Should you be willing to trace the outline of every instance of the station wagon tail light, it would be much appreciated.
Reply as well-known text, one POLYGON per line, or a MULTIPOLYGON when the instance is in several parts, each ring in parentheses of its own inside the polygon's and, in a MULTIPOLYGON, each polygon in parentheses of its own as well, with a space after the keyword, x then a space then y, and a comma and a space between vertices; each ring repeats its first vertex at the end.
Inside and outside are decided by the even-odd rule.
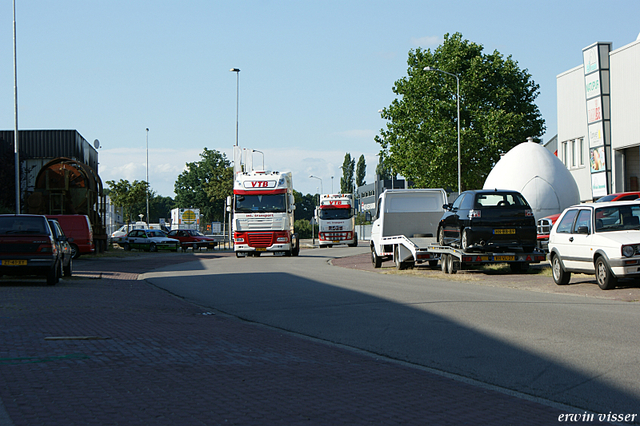
POLYGON ((526 209, 525 212, 525 217, 530 217, 534 216, 534 214, 532 210, 533 209, 526 209))
POLYGON ((480 218, 481 216, 481 210, 470 210, 468 216, 470 218, 480 218))
POLYGON ((622 252, 623 256, 627 257, 631 257, 638 252, 638 247, 634 245, 624 245, 626 246, 622 246, 622 252))

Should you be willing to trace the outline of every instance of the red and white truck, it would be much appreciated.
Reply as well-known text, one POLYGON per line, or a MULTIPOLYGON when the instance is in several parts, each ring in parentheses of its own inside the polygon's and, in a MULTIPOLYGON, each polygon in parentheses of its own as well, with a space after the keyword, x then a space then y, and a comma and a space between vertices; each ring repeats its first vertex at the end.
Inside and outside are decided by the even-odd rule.
POLYGON ((358 238, 355 228, 355 216, 353 194, 324 194, 320 196, 320 204, 316 210, 316 219, 318 223, 318 235, 319 247, 330 247, 337 244, 347 244, 351 247, 356 247, 358 243, 358 238))
POLYGON ((237 257, 256 256, 266 252, 281 253, 287 256, 298 256, 300 248, 298 236, 294 231, 294 212, 295 206, 291 173, 256 171, 236 173, 234 183, 233 216, 232 227, 234 243, 234 250, 237 257))

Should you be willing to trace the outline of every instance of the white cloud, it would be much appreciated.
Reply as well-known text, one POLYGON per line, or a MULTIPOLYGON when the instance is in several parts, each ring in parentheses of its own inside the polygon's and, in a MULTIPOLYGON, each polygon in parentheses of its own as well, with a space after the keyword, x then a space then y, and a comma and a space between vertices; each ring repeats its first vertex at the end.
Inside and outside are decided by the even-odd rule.
POLYGON ((437 36, 424 36, 426 37, 415 38, 411 38, 411 44, 415 46, 426 47, 438 46, 442 43, 443 39, 437 36))
MULTIPOLYGON (((338 150, 304 149, 299 148, 289 149, 275 149, 263 148, 265 168, 269 170, 284 172, 290 171, 293 175, 294 189, 305 194, 320 191, 320 180, 308 177, 312 175, 321 178, 323 192, 339 191, 342 165, 346 151, 338 150)), ((149 180, 151 189, 160 195, 174 197, 174 182, 185 169, 186 163, 200 160, 201 150, 149 149, 149 180)), ((106 181, 125 179, 131 182, 135 180, 146 180, 146 149, 100 149, 99 154, 99 172, 104 185, 106 181)), ((365 156, 367 167, 366 182, 372 182, 375 178, 375 169, 378 160, 375 152, 351 153, 356 162, 361 154, 365 156)), ((259 170, 262 166, 262 155, 254 153, 254 167, 259 170)), ((232 148, 220 151, 225 153, 228 159, 232 161, 232 148)), ((353 134, 362 136, 370 131, 349 131, 353 134)))

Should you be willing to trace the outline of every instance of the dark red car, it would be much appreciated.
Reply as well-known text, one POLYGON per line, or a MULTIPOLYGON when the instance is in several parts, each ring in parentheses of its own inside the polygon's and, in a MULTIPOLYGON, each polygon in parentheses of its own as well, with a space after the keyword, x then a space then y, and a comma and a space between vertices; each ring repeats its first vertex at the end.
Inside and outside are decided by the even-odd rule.
POLYGON ((199 231, 191 229, 182 229, 178 230, 173 230, 168 233, 168 237, 179 240, 182 248, 184 251, 190 247, 194 249, 206 248, 211 249, 215 248, 217 244, 214 238, 206 236, 199 231))

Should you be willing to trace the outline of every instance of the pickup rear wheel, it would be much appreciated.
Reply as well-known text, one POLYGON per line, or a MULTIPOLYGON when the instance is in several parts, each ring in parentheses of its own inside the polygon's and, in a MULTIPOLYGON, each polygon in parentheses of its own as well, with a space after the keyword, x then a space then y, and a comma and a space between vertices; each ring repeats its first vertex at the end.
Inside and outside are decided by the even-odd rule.
POLYGON ((374 268, 380 268, 382 264, 382 261, 379 256, 376 255, 375 249, 372 245, 371 247, 371 258, 374 268))

